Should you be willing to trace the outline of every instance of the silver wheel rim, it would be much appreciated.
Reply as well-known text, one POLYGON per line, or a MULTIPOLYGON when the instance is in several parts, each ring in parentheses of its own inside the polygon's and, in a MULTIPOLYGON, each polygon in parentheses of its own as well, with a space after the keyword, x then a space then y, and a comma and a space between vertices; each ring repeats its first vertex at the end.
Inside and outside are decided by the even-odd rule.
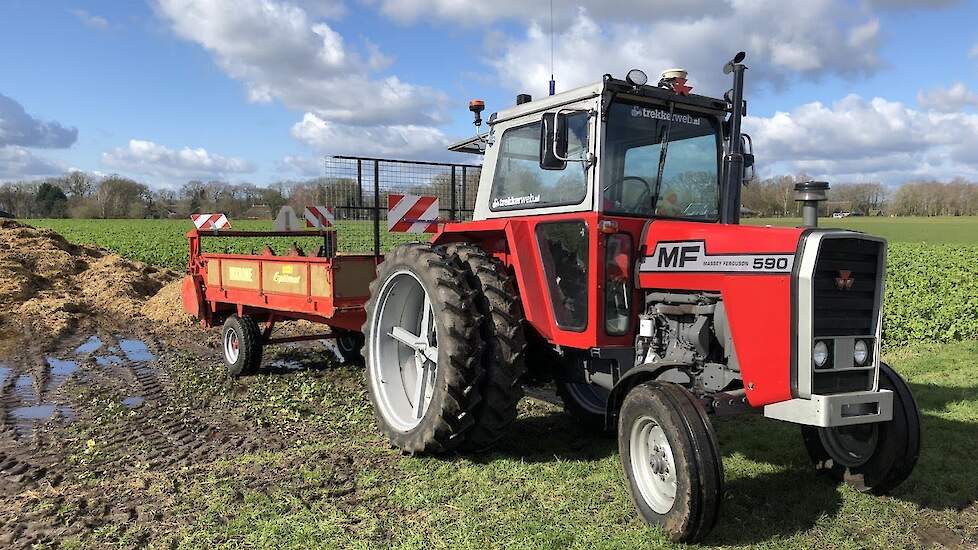
POLYGON ((677 482, 675 460, 669 443, 665 433, 656 420, 648 416, 642 416, 633 423, 630 439, 630 459, 632 476, 642 498, 655 513, 666 514, 673 506, 677 491, 677 482))
POLYGON ((589 413, 600 415, 604 415, 606 411, 606 405, 609 392, 603 388, 587 383, 569 382, 565 384, 568 393, 575 402, 589 413))
POLYGON ((229 364, 235 364, 238 358, 240 351, 240 343, 235 330, 231 329, 226 332, 224 339, 224 352, 226 360, 229 364))
POLYGON ((419 425, 429 408, 437 378, 438 352, 435 317, 429 296, 416 274, 402 269, 387 279, 378 294, 376 306, 371 320, 369 366, 372 389, 382 416, 396 430, 407 432, 419 425))

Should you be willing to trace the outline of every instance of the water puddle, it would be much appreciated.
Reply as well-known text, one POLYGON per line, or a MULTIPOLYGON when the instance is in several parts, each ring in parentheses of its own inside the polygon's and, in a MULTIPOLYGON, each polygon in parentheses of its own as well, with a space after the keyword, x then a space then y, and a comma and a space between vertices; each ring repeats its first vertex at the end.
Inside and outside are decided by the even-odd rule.
POLYGON ((145 343, 139 340, 133 339, 119 339, 119 345, 124 353, 131 361, 146 362, 155 360, 156 358, 148 349, 145 343))
POLYGON ((76 354, 87 354, 91 353, 100 349, 103 343, 99 337, 93 335, 84 343, 76 348, 74 352, 76 354))
POLYGON ((130 409, 134 409, 140 407, 144 403, 145 399, 140 396, 131 396, 122 400, 122 404, 130 409))
POLYGON ((22 374, 15 381, 13 392, 22 402, 29 403, 33 403, 37 401, 37 395, 34 388, 34 380, 32 375, 28 374, 22 374))
POLYGON ((50 374, 53 376, 62 377, 66 377, 78 370, 79 366, 76 361, 64 360, 52 357, 46 357, 47 362, 50 367, 50 374))
POLYGON ((10 373, 10 368, 0 364, 0 388, 3 387, 10 373))
POLYGON ((14 418, 21 421, 45 420, 51 418, 56 410, 55 404, 37 404, 39 405, 24 406, 15 408, 10 412, 14 418))
POLYGON ((270 361, 269 366, 275 369, 280 369, 293 371, 302 370, 305 368, 303 364, 297 361, 293 360, 281 359, 270 361))
POLYGON ((112 355, 108 355, 104 356, 97 356, 95 359, 96 364, 102 367, 116 366, 123 364, 123 360, 120 357, 112 355))

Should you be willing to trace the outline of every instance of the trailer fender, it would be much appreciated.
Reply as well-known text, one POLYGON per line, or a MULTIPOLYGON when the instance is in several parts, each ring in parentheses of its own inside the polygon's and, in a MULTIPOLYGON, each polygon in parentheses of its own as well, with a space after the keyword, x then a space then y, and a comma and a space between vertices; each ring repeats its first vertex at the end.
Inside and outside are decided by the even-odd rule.
POLYGON ((674 363, 665 362, 661 363, 648 363, 634 367, 626 371, 611 390, 606 403, 605 425, 606 429, 611 430, 615 429, 619 410, 622 403, 629 390, 640 384, 654 380, 673 382, 685 386, 692 384, 692 380, 683 369, 683 363, 674 363))
POLYGON ((209 313, 208 309, 204 306, 203 294, 202 290, 203 286, 199 278, 192 275, 188 275, 182 280, 181 293, 183 306, 185 311, 194 318, 204 320, 209 313))

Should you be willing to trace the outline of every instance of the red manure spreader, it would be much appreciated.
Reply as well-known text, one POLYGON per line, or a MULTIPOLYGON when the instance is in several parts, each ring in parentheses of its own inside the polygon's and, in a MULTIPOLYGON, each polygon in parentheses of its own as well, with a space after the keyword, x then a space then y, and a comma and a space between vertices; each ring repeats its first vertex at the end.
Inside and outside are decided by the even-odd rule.
POLYGON ((630 71, 624 80, 607 75, 598 83, 536 100, 520 94, 516 105, 491 115, 486 133, 480 134, 482 101, 472 101, 477 137, 452 145, 451 150, 484 155, 481 167, 346 157, 327 158, 328 183, 343 194, 330 205, 336 220, 318 254, 214 254, 202 252, 201 239, 214 235, 262 238, 306 236, 302 231, 190 231, 189 275, 184 284, 184 306, 207 326, 223 325, 224 356, 231 376, 256 370, 264 344, 333 337, 346 358, 363 355, 376 421, 393 445, 409 453, 480 452, 505 435, 515 419, 525 380, 552 381, 567 410, 584 426, 617 431, 624 479, 638 514, 679 541, 700 541, 715 524, 723 498, 723 466, 711 416, 753 413, 799 425, 803 442, 816 468, 865 492, 886 493, 911 475, 919 453, 919 413, 907 383, 879 358, 887 242, 855 231, 817 228, 817 207, 829 185, 813 181, 796 186, 796 198, 803 203, 805 225, 793 228, 740 226, 740 191, 755 163, 748 135, 742 134, 744 59, 742 52, 724 66, 734 85, 722 100, 693 94, 681 69, 668 70, 653 86, 641 70, 630 71), (342 242, 344 227, 373 222, 374 253, 336 255, 334 235, 342 242), (388 211, 388 228, 434 232, 429 241, 398 244, 381 257, 381 202, 388 211), (329 334, 275 339, 273 325, 298 318, 330 325, 329 334))

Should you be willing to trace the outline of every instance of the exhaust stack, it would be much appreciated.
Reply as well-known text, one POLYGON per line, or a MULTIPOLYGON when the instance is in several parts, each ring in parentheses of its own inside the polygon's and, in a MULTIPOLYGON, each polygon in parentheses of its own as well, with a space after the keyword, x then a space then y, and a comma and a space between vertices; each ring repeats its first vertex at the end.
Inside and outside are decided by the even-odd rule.
POLYGON ((808 181, 794 184, 795 200, 802 203, 803 226, 813 228, 818 226, 818 219, 819 203, 825 200, 829 186, 829 182, 819 181, 808 181))

